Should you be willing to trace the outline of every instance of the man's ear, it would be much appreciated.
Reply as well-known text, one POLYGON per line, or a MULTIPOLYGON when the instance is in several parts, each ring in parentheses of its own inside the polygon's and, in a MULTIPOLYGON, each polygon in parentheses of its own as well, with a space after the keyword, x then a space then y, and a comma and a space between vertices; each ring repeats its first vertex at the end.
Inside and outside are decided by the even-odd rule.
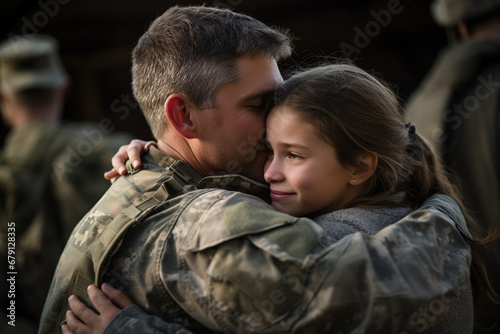
POLYGON ((180 134, 184 137, 188 139, 197 138, 196 128, 193 120, 193 114, 192 105, 190 101, 184 96, 180 94, 171 94, 167 99, 165 106, 165 112, 168 119, 173 128, 180 134))
POLYGON ((357 166, 353 168, 352 179, 355 182, 351 182, 352 185, 358 185, 363 183, 370 178, 374 173, 378 164, 378 155, 370 153, 365 153, 360 155, 356 158, 357 162, 357 166))

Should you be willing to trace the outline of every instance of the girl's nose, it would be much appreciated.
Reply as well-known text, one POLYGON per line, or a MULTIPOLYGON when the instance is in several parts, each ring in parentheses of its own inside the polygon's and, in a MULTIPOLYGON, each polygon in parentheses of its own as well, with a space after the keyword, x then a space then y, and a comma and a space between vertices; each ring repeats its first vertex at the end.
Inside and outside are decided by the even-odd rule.
POLYGON ((274 157, 270 157, 266 163, 265 165, 264 172, 264 177, 267 183, 279 182, 283 180, 283 174, 280 167, 279 160, 274 157))

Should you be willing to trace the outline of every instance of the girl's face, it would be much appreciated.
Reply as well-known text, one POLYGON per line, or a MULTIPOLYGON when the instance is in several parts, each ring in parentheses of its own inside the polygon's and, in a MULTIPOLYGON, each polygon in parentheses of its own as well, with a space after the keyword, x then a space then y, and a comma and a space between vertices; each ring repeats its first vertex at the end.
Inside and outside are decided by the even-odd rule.
POLYGON ((346 203, 355 198, 355 187, 349 184, 353 179, 353 171, 341 165, 338 160, 335 148, 322 139, 312 125, 300 119, 295 110, 286 106, 281 106, 271 111, 267 119, 267 138, 270 154, 264 169, 264 177, 270 185, 272 204, 277 210, 296 216, 314 216, 343 208, 346 203))

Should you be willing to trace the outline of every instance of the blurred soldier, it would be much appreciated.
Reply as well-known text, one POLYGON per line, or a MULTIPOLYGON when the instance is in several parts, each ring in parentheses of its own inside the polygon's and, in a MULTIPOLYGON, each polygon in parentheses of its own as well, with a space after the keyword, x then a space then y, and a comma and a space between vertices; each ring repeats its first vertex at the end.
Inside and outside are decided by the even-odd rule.
MULTIPOLYGON (((130 140, 130 135, 116 134, 110 137, 109 126, 86 124, 62 124, 61 116, 69 81, 58 55, 58 43, 49 36, 31 35, 14 37, 0 44, 0 105, 4 120, 11 128, 0 156, 0 207, 1 229, 0 249, 3 263, 1 276, 8 272, 15 272, 15 284, 2 288, 1 301, 2 312, 12 313, 11 302, 15 302, 15 328, 5 322, 11 318, 3 316, 1 333, 16 329, 17 333, 30 333, 36 330, 52 275, 63 247, 74 226, 105 192, 110 183, 101 177, 109 167, 109 160, 120 145, 130 140), (16 264, 5 270, 8 249, 16 264), (8 244, 6 240, 15 241, 15 253, 11 252, 13 243, 8 244), (8 294, 12 287, 16 289, 14 294, 8 294)), ((2 277, 1 284, 5 284, 6 278, 2 277)))
MULTIPOLYGON (((408 117, 435 147, 440 152, 445 163, 461 179, 466 203, 476 214, 485 227, 496 229, 500 228, 500 130, 500 0, 439 0, 432 3, 432 13, 437 23, 447 29, 451 42, 449 46, 442 51, 429 74, 410 99, 407 106, 408 117)), ((500 290, 500 241, 492 245, 495 255, 487 259, 487 269, 498 294, 500 290)), ((499 319, 500 307, 493 305, 489 305, 477 315, 480 325, 490 326, 499 319)))

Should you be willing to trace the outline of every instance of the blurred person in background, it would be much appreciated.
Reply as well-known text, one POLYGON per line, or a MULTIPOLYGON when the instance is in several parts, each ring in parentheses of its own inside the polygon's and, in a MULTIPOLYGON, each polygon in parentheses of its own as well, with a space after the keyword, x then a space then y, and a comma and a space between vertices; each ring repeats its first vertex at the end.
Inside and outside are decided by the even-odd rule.
MULTIPOLYGON (((428 75, 409 99, 406 110, 408 117, 417 127, 422 135, 432 143, 441 156, 446 166, 458 176, 462 183, 466 203, 486 229, 498 230, 500 226, 500 161, 499 148, 500 104, 500 0, 437 0, 432 4, 431 11, 436 22, 447 30, 450 43, 439 55, 428 75)), ((500 291, 500 242, 497 238, 491 245, 494 256, 488 256, 485 261, 491 282, 497 293, 500 291)), ((500 318, 500 306, 483 299, 482 310, 475 315, 480 326, 487 328, 494 326, 500 318)), ((499 333, 500 328, 497 324, 494 330, 487 333, 499 333)))
POLYGON ((50 36, 36 35, 23 35, 9 38, 0 44, 0 107, 4 122, 11 128, 0 155, 0 209, 1 225, 0 252, 4 265, 1 276, 2 292, 0 299, 3 319, 0 332, 33 333, 37 331, 39 319, 55 267, 68 237, 76 224, 109 187, 109 182, 101 176, 109 168, 111 156, 122 144, 130 141, 131 135, 124 133, 113 133, 109 123, 67 123, 62 121, 62 113, 69 86, 69 79, 59 56, 58 42, 50 36), (10 272, 15 272, 15 285, 6 279, 11 277, 10 272), (8 259, 13 259, 12 267, 4 266, 8 259), (12 317, 12 301, 14 301, 15 311, 12 317))

